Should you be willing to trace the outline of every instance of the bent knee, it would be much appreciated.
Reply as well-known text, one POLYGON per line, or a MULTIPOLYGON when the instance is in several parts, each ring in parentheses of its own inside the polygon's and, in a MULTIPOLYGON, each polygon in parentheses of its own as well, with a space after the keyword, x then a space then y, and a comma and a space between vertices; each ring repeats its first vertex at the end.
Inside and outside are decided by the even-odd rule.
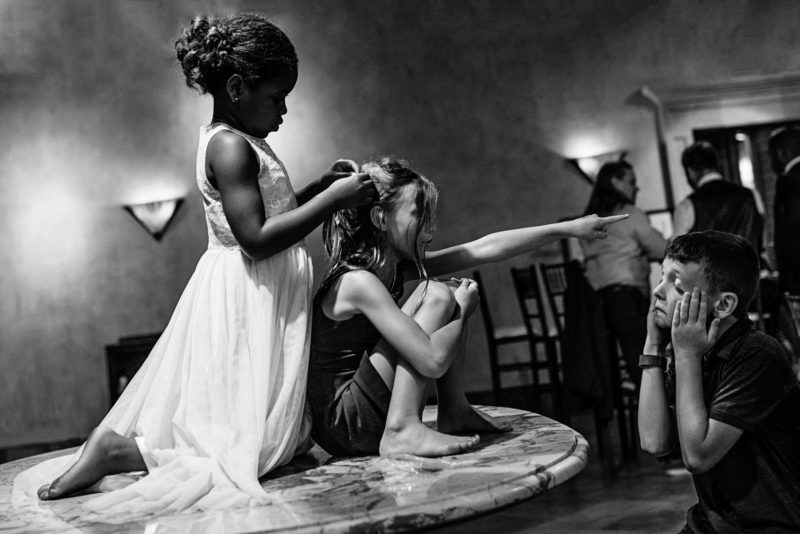
POLYGON ((428 281, 425 288, 425 282, 422 283, 424 293, 423 300, 423 306, 433 308, 445 314, 450 315, 455 311, 456 303, 453 293, 447 285, 441 282, 435 281, 428 281))

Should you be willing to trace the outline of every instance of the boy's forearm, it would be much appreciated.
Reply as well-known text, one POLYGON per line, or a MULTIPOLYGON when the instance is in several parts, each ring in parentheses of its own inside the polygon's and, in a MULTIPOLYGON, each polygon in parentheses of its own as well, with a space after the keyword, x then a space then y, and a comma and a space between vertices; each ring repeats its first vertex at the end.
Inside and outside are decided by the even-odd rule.
POLYGON ((697 459, 705 457, 705 440, 708 433, 709 423, 708 415, 703 395, 700 357, 685 357, 679 358, 676 354, 676 382, 677 392, 676 407, 679 438, 684 457, 697 459))
POLYGON ((670 419, 670 412, 665 388, 664 371, 660 368, 655 367, 643 369, 638 408, 638 425, 642 450, 654 456, 661 456, 669 452, 673 442, 673 431, 670 419))

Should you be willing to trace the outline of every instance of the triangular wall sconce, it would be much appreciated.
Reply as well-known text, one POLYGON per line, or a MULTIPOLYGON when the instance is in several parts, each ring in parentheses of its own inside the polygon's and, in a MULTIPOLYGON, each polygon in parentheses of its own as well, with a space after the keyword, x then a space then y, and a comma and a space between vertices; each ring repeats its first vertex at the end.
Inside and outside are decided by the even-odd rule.
POLYGON ((575 167, 587 181, 594 184, 596 176, 603 164, 614 161, 620 161, 624 159, 627 152, 624 150, 615 151, 582 158, 568 159, 567 161, 575 167))
POLYGON ((183 202, 184 198, 175 198, 166 200, 130 205, 125 205, 124 209, 130 213, 136 221, 142 225, 156 240, 160 240, 183 202))

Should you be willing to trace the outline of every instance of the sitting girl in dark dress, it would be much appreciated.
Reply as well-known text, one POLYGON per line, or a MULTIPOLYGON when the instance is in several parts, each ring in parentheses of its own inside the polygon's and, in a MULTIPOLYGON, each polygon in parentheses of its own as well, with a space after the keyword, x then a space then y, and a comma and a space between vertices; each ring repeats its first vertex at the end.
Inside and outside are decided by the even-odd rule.
POLYGON ((427 278, 513 257, 564 237, 595 238, 606 236, 608 225, 628 217, 624 215, 602 218, 592 215, 568 222, 510 230, 491 234, 472 242, 436 251, 425 251, 431 239, 432 223, 438 194, 435 185, 400 161, 387 158, 365 164, 361 170, 373 178, 381 198, 372 206, 336 212, 324 225, 324 240, 331 264, 313 301, 312 341, 307 396, 313 417, 312 438, 327 451, 336 456, 410 454, 433 457, 461 453, 477 444, 480 433, 503 431, 507 428, 467 403, 461 379, 467 322, 478 302, 476 282, 466 279, 444 283, 427 278), (420 422, 429 380, 434 378, 438 397, 437 431, 420 422), (406 302, 400 307, 404 281, 423 279, 406 302))

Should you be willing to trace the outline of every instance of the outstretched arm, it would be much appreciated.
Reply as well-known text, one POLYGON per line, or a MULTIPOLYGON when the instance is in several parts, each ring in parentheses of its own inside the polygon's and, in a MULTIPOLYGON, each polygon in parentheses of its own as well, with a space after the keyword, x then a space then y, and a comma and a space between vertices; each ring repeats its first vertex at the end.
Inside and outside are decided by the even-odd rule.
POLYGON ((489 234, 474 241, 436 251, 428 251, 424 260, 429 276, 439 276, 486 263, 501 261, 533 250, 547 244, 568 237, 576 237, 585 239, 606 237, 609 225, 627 218, 626 214, 606 217, 591 215, 568 221, 539 226, 515 229, 489 234))
POLYGON ((238 135, 225 131, 217 133, 209 144, 207 155, 207 171, 214 180, 220 192, 224 212, 235 238, 247 255, 256 261, 267 258, 297 243, 324 221, 327 216, 335 210, 362 205, 371 202, 376 193, 373 183, 367 175, 353 175, 335 181, 324 190, 296 209, 267 218, 264 211, 263 201, 257 180, 259 165, 256 155, 247 141, 238 135))

